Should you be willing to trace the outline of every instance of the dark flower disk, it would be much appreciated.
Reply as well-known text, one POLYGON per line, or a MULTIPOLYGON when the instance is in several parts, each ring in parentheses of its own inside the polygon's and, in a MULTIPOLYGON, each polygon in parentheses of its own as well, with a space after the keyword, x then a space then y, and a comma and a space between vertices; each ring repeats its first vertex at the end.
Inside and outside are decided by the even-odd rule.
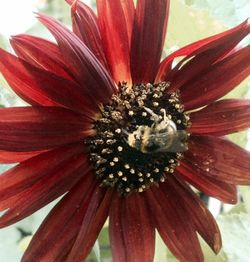
POLYGON ((0 227, 6 227, 28 216, 62 195, 61 199, 45 219, 33 238, 23 257, 22 262, 52 262, 56 261, 79 262, 84 261, 91 250, 105 222, 109 217, 109 234, 114 262, 153 262, 156 229, 172 253, 182 262, 200 262, 204 260, 198 238, 198 234, 205 240, 214 252, 218 253, 221 247, 220 231, 212 215, 192 190, 191 186, 226 203, 234 204, 237 200, 236 185, 250 185, 250 153, 228 140, 225 135, 245 130, 250 127, 250 100, 221 98, 244 80, 250 74, 250 46, 242 47, 238 43, 250 33, 250 24, 246 21, 229 30, 193 43, 180 49, 163 59, 162 55, 169 13, 169 0, 138 0, 135 8, 133 0, 97 0, 97 16, 90 8, 80 1, 67 0, 72 12, 72 31, 55 19, 41 14, 37 15, 39 20, 54 36, 56 43, 29 35, 19 35, 12 37, 10 41, 16 56, 0 49, 0 71, 16 94, 31 106, 0 109, 0 163, 19 163, 0 176, 0 211, 5 211, 0 220, 0 227), (178 63, 173 63, 175 58, 179 58, 178 63))

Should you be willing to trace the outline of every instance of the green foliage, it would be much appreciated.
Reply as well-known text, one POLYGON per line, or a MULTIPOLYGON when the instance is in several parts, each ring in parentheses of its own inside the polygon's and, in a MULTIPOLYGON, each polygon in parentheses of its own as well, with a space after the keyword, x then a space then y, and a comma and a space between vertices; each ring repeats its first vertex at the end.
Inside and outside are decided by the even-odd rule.
POLYGON ((64 23, 69 24, 71 23, 70 14, 70 10, 69 5, 65 2, 67 1, 57 0, 47 0, 47 4, 45 9, 40 11, 46 12, 49 15, 63 22, 64 23))
POLYGON ((245 262, 249 261, 249 254, 250 232, 250 218, 249 214, 243 213, 238 214, 233 214, 227 215, 229 214, 221 215, 218 219, 218 223, 222 233, 223 245, 223 249, 227 257, 227 261, 240 262, 245 262))
POLYGON ((99 236, 91 253, 88 257, 86 261, 87 262, 101 262, 99 261, 106 262, 112 262, 111 247, 110 247, 108 227, 106 225, 102 230, 99 236))
POLYGON ((249 0, 220 0, 219 2, 216 0, 184 0, 187 5, 205 9, 209 11, 213 16, 220 20, 225 24, 228 26, 232 26, 237 24, 241 22, 249 17, 250 9, 250 4, 249 0))
POLYGON ((243 198, 245 210, 248 212, 250 218, 250 186, 241 186, 240 188, 240 192, 243 198))
POLYGON ((93 251, 95 254, 97 261, 97 262, 101 262, 101 258, 100 249, 99 241, 97 240, 94 245, 93 250, 93 251))
POLYGON ((1 174, 13 166, 14 165, 0 164, 0 174, 1 174))
POLYGON ((222 249, 218 255, 214 254, 214 253, 202 238, 200 238, 200 241, 201 245, 205 260, 205 262, 229 262, 226 257, 226 255, 222 249))
POLYGON ((161 261, 172 262, 168 260, 170 259, 167 259, 168 253, 167 249, 165 244, 158 233, 156 233, 156 240, 155 247, 156 245, 155 251, 155 255, 154 262, 163 262, 161 261))
POLYGON ((8 43, 7 39, 2 35, 0 33, 0 46, 1 48, 6 49, 8 45, 7 43, 8 43))

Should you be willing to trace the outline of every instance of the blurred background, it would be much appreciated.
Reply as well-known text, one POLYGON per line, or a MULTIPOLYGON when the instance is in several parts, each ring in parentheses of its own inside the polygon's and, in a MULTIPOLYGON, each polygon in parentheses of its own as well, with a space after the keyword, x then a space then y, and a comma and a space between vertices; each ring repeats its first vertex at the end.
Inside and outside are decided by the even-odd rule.
MULTIPOLYGON (((171 4, 169 28, 164 53, 166 55, 187 44, 202 38, 217 33, 234 26, 247 19, 250 13, 250 0, 172 0, 171 4)), ((250 187, 241 187, 239 190, 239 204, 235 206, 223 205, 218 201, 201 194, 199 195, 207 204, 209 208, 216 218, 222 232, 223 242, 223 248, 219 255, 215 257, 206 245, 202 241, 202 245, 206 256, 205 262, 249 262, 250 246, 250 187)), ((40 12, 48 14, 56 18, 70 26, 70 9, 64 0, 10 0, 8 1, 0 0, 0 47, 5 49, 11 51, 8 41, 9 36, 22 33, 26 33, 51 39, 51 36, 46 29, 36 21, 34 12, 40 12)), ((19 262, 24 251, 32 236, 45 216, 54 204, 54 202, 30 217, 8 228, 0 230, 0 262, 19 262)), ((93 251, 87 261, 100 261, 107 262, 112 261, 108 238, 108 229, 106 226, 102 231, 93 251)), ((10 89, 0 74, 0 106, 4 107, 24 105, 24 102, 19 99, 10 89)), ((157 236, 156 253, 155 262, 172 262, 177 261, 171 255, 157 236)), ((250 80, 248 77, 237 89, 230 93, 227 97, 233 97, 250 98, 250 80)), ((245 148, 250 149, 250 132, 242 132, 239 134, 229 136, 234 142, 245 148)), ((85 0, 84 2, 95 9, 95 0, 85 0)), ((11 166, 1 165, 0 170, 1 173, 11 166)), ((249 38, 243 41, 243 45, 248 44, 250 40, 249 38)))

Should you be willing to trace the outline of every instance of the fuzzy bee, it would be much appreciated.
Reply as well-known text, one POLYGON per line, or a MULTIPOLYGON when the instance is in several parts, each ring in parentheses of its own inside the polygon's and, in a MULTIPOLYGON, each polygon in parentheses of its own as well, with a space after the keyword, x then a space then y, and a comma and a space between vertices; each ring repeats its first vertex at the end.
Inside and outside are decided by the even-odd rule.
POLYGON ((144 153, 169 152, 183 152, 187 150, 186 142, 188 135, 186 131, 182 130, 177 130, 176 125, 173 121, 167 118, 165 109, 162 109, 163 114, 163 118, 153 112, 151 109, 144 107, 145 110, 152 116, 153 122, 152 126, 141 125, 132 133, 127 133, 127 143, 132 147, 144 153))

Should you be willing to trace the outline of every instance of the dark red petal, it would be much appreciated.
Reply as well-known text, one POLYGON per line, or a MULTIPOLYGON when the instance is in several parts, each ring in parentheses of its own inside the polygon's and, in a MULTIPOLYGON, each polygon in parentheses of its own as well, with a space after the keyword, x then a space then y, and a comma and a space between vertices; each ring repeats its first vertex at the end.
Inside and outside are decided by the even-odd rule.
POLYGON ((234 185, 229 184, 210 177, 206 176, 206 172, 203 171, 198 168, 192 164, 183 160, 182 160, 181 164, 176 170, 176 175, 182 179, 183 179, 201 191, 208 195, 218 199, 223 202, 231 204, 236 204, 237 202, 237 193, 236 186, 234 185))
MULTIPOLYGON (((197 231, 208 244, 215 253, 219 252, 221 248, 222 242, 219 228, 214 218, 203 202, 199 199, 197 195, 192 191, 188 185, 174 176, 168 178, 168 183, 175 191, 182 200, 181 200, 186 207, 195 226, 197 231)), ((161 188, 165 191, 167 190, 164 183, 161 188)))
POLYGON ((152 262, 154 257, 155 235, 155 230, 150 217, 144 197, 140 195, 136 194, 126 197, 122 197, 117 194, 112 204, 110 212, 110 237, 111 245, 113 256, 114 261, 139 262, 152 262))
POLYGON ((203 106, 212 102, 225 95, 243 81, 250 73, 250 45, 229 56, 210 67, 205 73, 198 76, 193 80, 184 85, 181 89, 181 99, 186 109, 187 110, 197 108, 203 106))
POLYGON ((97 106, 89 101, 86 91, 74 82, 70 80, 61 77, 32 65, 1 49, 0 50, 0 70, 11 87, 19 96, 32 105, 57 106, 62 106, 70 108, 74 110, 83 112, 86 114, 93 114, 93 111, 97 111, 97 106))
POLYGON ((145 192, 151 211, 151 216, 154 220, 156 227, 165 243, 169 248, 172 253, 182 262, 199 262, 203 261, 203 257, 202 253, 196 232, 190 214, 187 210, 181 198, 173 188, 166 180, 165 185, 166 183, 164 192, 157 187, 153 187, 145 192))
POLYGON ((169 0, 138 0, 137 3, 131 42, 131 69, 132 79, 134 83, 154 82, 160 61, 165 38, 168 19, 169 9, 169 0))
POLYGON ((57 45, 47 40, 29 35, 22 34, 22 35, 13 36, 11 40, 11 44, 13 48, 18 56, 32 65, 48 71, 52 72, 56 75, 73 80, 68 69, 57 45))
MULTIPOLYGON (((189 81, 193 82, 195 78, 199 78, 202 73, 206 73, 206 71, 209 71, 211 66, 220 60, 224 57, 228 56, 228 54, 243 38, 249 34, 250 30, 250 24, 245 22, 232 30, 230 34, 226 34, 222 38, 217 40, 220 44, 212 47, 210 42, 210 49, 206 50, 196 55, 192 59, 187 62, 186 61, 188 57, 185 58, 178 64, 182 66, 174 76, 170 76, 171 87, 175 90, 181 88, 185 89, 189 81)), ((173 70, 176 71, 176 69, 173 70)))
MULTIPOLYGON (((157 83, 166 80, 171 71, 173 66, 173 62, 175 58, 182 56, 186 56, 187 55, 191 52, 197 48, 197 46, 195 45, 197 42, 194 43, 194 46, 191 45, 193 44, 184 47, 172 53, 164 59, 163 60, 160 64, 157 75, 155 81, 157 83)), ((204 42, 199 43, 202 45, 203 43, 204 42)))
POLYGON ((105 190, 98 185, 93 193, 91 199, 89 200, 89 204, 84 217, 80 230, 67 259, 67 262, 71 262, 72 261, 76 262, 80 262, 84 261, 91 250, 108 216, 109 210, 110 205, 113 193, 112 189, 105 190))
POLYGON ((61 165, 55 167, 44 175, 41 179, 26 189, 19 193, 14 196, 0 202, 0 210, 2 211, 7 208, 9 209, 1 216, 0 221, 0 228, 5 227, 14 223, 30 215, 36 211, 43 207, 63 194, 72 188, 89 170, 87 161, 87 157, 82 153, 81 153, 70 158, 61 165))
POLYGON ((194 136, 190 138, 189 146, 189 150, 186 154, 186 157, 189 161, 189 165, 193 165, 194 170, 199 170, 204 173, 204 176, 207 176, 229 184, 250 185, 250 152, 243 149, 235 144, 224 138, 209 136, 194 136))
POLYGON ((24 152, 20 152, 10 151, 0 150, 0 163, 8 164, 20 162, 24 161, 39 154, 43 152, 44 151, 38 151, 24 152))
POLYGON ((120 207, 121 200, 120 202, 120 196, 116 196, 113 200, 111 205, 109 217, 109 233, 110 241, 112 252, 112 257, 114 261, 114 262, 121 261, 127 261, 127 255, 128 253, 125 244, 123 235, 122 222, 122 211, 120 207))
POLYGON ((130 45, 132 29, 132 26, 134 18, 134 5, 133 0, 117 1, 101 0, 97 0, 98 18, 102 36, 103 44, 104 49, 109 66, 113 76, 116 82, 123 81, 131 82, 130 67, 130 45))
POLYGON ((109 68, 108 67, 102 44, 101 35, 98 25, 98 20, 96 14, 87 5, 80 1, 75 1, 71 8, 73 32, 79 37, 98 59, 105 67, 107 69, 109 68))
POLYGON ((22 151, 27 152, 47 149, 79 141, 85 137, 89 132, 89 124, 83 116, 62 108, 50 107, 17 107, 15 108, 4 108, 0 109, 0 150, 15 151, 22 151))
MULTIPOLYGON (((210 50, 212 50, 212 52, 220 47, 223 49, 222 55, 224 51, 225 52, 233 46, 238 43, 240 39, 247 35, 249 32, 250 27, 247 21, 246 21, 233 28, 226 31, 195 42, 183 47, 176 51, 171 54, 161 62, 156 79, 156 82, 170 80, 171 76, 173 79, 173 75, 180 72, 177 71, 189 58, 197 56, 210 50), (172 67, 172 63, 175 58, 181 56, 186 56, 173 70, 170 77, 170 71, 172 67)), ((216 53, 211 55, 210 59, 216 60, 221 54, 216 53)), ((207 62, 205 58, 203 66, 207 62)), ((197 66, 196 70, 201 70, 197 66)), ((220 49, 217 51, 222 51, 220 49)), ((188 74, 185 76, 188 77, 188 74)))
POLYGON ((10 169, 0 175, 0 182, 1 186, 0 191, 0 197, 1 201, 11 197, 28 188, 45 176, 57 167, 64 164, 69 159, 80 154, 84 152, 84 149, 82 144, 80 143, 75 144, 55 149, 48 152, 42 153, 29 159, 10 169))
POLYGON ((190 129, 191 133, 196 134, 221 136, 240 131, 250 128, 250 100, 236 99, 227 99, 225 100, 221 100, 213 103, 199 111, 191 113, 191 117, 192 125, 190 129))
MULTIPOLYGON (((57 103, 51 100, 47 97, 39 90, 34 89, 33 83, 31 82, 30 77, 27 71, 23 65, 18 58, 5 51, 2 49, 0 49, 0 70, 3 75, 8 83, 11 87, 17 94, 17 95, 30 104, 35 105, 39 105, 39 104, 47 106, 55 105, 57 103)), ((35 85, 36 88, 36 82, 35 85)))
POLYGON ((93 54, 79 38, 66 27, 58 21, 54 19, 44 15, 40 14, 38 18, 49 30, 53 35, 56 39, 59 47, 64 58, 67 63, 72 71, 79 84, 82 85, 93 103, 100 102, 107 102, 110 97, 116 89, 111 78, 106 70, 93 54))
POLYGON ((52 210, 42 224, 32 239, 32 240, 23 257, 23 262, 29 262, 34 260, 39 261, 66 261, 62 259, 70 250, 80 229, 84 217, 89 204, 90 199, 96 186, 96 181, 92 173, 88 173, 74 186, 52 210))

